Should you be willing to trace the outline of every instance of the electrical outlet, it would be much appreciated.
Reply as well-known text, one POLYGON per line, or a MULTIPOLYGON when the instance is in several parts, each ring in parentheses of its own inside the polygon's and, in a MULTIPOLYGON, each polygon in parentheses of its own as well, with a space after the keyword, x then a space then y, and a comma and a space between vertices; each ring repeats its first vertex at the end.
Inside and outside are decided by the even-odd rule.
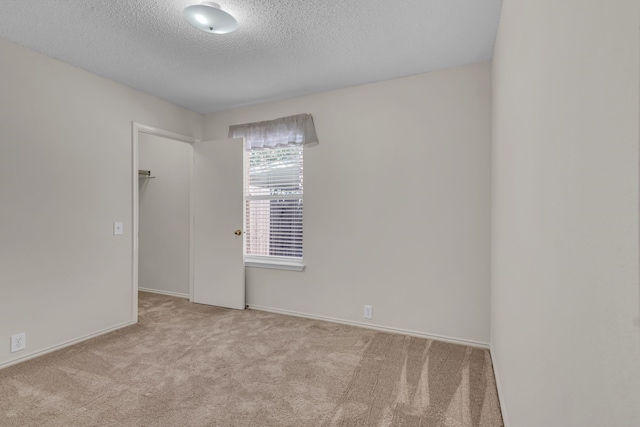
POLYGON ((372 306, 368 305, 365 305, 364 308, 364 318, 367 319, 372 319, 372 306))
POLYGON ((25 349, 26 345, 26 335, 25 333, 22 333, 11 336, 11 353, 15 352, 20 351, 25 349))

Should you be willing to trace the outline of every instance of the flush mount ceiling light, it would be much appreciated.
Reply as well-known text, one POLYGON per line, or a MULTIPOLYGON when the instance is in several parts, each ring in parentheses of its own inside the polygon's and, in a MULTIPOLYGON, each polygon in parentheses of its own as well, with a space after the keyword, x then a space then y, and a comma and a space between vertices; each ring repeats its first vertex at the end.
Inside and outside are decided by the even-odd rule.
POLYGON ((194 26, 209 33, 220 34, 224 34, 232 32, 237 29, 238 24, 235 18, 228 13, 220 9, 218 4, 211 2, 203 2, 203 3, 186 7, 183 12, 184 18, 194 26))

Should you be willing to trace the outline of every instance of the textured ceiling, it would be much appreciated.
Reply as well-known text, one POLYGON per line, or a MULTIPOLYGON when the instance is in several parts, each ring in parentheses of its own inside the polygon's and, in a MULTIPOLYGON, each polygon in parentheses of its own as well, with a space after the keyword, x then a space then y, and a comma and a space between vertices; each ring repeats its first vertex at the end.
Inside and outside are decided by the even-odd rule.
POLYGON ((208 34, 193 27, 182 18, 182 9, 200 0, 1 0, 0 5, 0 37, 20 44, 55 58, 201 113, 211 112, 248 104, 291 97, 489 60, 492 56, 502 0, 219 0, 220 7, 235 16, 239 23, 239 30, 227 35, 208 34))

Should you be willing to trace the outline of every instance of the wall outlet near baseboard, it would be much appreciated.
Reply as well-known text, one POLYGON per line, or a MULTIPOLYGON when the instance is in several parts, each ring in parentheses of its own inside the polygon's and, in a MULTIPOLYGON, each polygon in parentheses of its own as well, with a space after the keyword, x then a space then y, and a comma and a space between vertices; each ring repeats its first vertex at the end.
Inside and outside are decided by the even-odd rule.
POLYGON ((22 333, 11 336, 11 353, 23 350, 26 348, 26 333, 22 333))
POLYGON ((364 318, 367 319, 372 319, 372 306, 370 305, 365 305, 364 308, 364 318))

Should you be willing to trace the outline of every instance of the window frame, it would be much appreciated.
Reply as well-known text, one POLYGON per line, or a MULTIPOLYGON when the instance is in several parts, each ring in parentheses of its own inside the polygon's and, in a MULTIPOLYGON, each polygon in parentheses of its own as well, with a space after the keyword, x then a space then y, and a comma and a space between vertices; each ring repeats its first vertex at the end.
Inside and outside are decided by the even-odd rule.
MULTIPOLYGON (((247 210, 246 206, 247 201, 246 197, 247 181, 249 179, 250 157, 251 152, 245 149, 243 153, 243 225, 245 232, 243 238, 243 258, 245 267, 263 268, 295 271, 302 272, 306 265, 304 259, 304 201, 303 204, 303 219, 302 223, 303 237, 303 256, 299 258, 291 257, 281 257, 275 256, 247 254, 247 241, 246 236, 247 228, 247 210)), ((302 158, 302 164, 304 164, 304 146, 301 146, 302 158)), ((300 199, 304 200, 304 184, 300 199)), ((303 183, 304 181, 304 171, 303 173, 303 183)))

